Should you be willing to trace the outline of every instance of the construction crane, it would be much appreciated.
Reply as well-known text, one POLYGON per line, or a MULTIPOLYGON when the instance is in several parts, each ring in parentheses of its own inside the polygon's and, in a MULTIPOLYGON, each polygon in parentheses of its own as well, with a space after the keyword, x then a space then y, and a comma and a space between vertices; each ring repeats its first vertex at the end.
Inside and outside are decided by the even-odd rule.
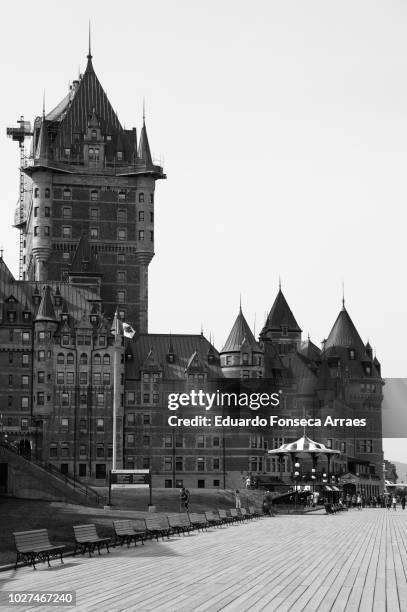
POLYGON ((19 199, 17 212, 15 220, 15 227, 19 229, 20 233, 19 258, 19 279, 23 280, 23 262, 24 240, 24 233, 26 221, 25 210, 25 179, 23 170, 26 165, 25 146, 25 139, 33 135, 30 122, 24 120, 23 116, 17 121, 18 127, 7 127, 7 136, 8 136, 19 143, 20 155, 20 167, 19 190, 19 199))

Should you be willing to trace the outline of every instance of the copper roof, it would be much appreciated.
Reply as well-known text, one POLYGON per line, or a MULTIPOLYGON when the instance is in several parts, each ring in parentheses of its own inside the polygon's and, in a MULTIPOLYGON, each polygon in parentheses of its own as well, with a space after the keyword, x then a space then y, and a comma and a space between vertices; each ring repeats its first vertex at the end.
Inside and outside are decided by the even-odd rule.
POLYGON ((264 329, 280 331, 282 327, 287 326, 289 332, 290 331, 300 332, 302 331, 295 319, 295 318, 280 288, 278 293, 268 316, 264 329))
POLYGON ((256 351, 261 351, 259 344, 257 343, 253 334, 243 314, 241 308, 230 333, 220 353, 229 352, 240 352, 244 343, 248 347, 256 351))
POLYGON ((365 354, 365 346, 344 305, 343 308, 340 312, 337 318, 325 343, 325 348, 327 349, 334 346, 352 348, 360 352, 360 356, 365 354))

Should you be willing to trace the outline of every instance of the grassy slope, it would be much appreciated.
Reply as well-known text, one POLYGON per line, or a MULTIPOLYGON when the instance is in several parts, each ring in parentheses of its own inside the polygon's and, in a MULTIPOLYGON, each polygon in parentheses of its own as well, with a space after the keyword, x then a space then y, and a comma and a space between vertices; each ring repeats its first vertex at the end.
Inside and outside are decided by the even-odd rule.
MULTIPOLYGON (((67 549, 73 548, 73 536, 72 525, 86 523, 95 523, 101 536, 113 536, 112 519, 117 518, 133 518, 146 516, 149 499, 148 492, 131 490, 127 491, 115 490, 113 494, 111 511, 105 511, 101 508, 93 508, 61 503, 0 497, 0 565, 13 562, 15 558, 13 531, 22 531, 43 528, 47 528, 52 542, 66 544, 67 549)), ((197 490, 191 490, 190 511, 198 512, 223 508, 227 509, 234 506, 232 492, 211 490, 197 490)), ((180 508, 179 499, 179 491, 174 489, 160 489, 153 492, 153 502, 156 506, 157 512, 179 512, 180 508)), ((244 506, 246 501, 245 493, 242 493, 242 501, 244 506)))

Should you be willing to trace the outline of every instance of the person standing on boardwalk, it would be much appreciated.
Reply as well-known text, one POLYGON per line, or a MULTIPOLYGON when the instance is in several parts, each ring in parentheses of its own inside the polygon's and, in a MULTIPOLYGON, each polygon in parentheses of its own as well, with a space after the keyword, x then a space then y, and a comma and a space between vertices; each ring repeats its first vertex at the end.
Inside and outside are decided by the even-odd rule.
POLYGON ((393 510, 394 510, 398 509, 396 508, 397 504, 397 499, 395 495, 393 493, 392 500, 392 504, 393 510))
POLYGON ((360 493, 357 494, 356 503, 358 510, 362 510, 362 497, 360 493))
POLYGON ((241 500, 239 490, 235 490, 235 505, 236 509, 240 509, 241 507, 241 500))
POLYGON ((401 504, 402 510, 405 510, 406 502, 406 498, 404 494, 401 499, 401 504))
POLYGON ((189 503, 190 495, 188 490, 183 487, 182 486, 180 493, 180 501, 185 511, 188 512, 189 508, 189 503))

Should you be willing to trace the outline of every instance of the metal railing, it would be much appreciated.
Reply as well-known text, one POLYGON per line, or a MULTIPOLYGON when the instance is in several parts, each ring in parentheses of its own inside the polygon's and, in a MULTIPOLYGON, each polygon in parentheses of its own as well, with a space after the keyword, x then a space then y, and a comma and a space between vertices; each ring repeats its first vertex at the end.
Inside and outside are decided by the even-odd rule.
POLYGON ((0 436, 0 445, 17 455, 24 460, 42 469, 55 477, 65 485, 70 487, 87 497, 90 501, 99 505, 106 505, 107 501, 107 497, 100 494, 92 488, 84 484, 72 476, 63 473, 52 464, 36 459, 26 453, 20 453, 18 447, 14 444, 8 441, 4 436, 0 436))

